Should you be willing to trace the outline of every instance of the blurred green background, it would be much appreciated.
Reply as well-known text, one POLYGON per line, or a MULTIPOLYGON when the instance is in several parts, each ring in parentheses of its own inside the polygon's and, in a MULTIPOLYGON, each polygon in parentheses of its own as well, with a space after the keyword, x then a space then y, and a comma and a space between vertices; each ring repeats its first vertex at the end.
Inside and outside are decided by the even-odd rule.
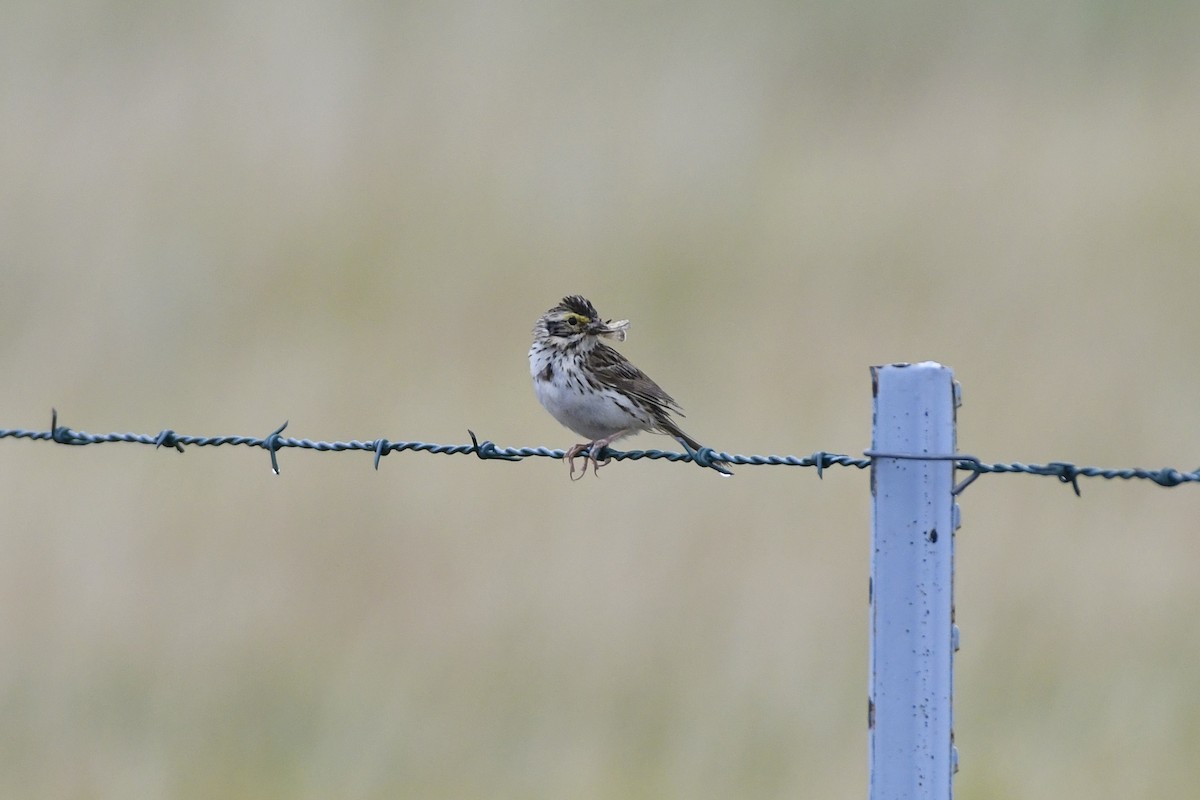
MULTIPOLYGON (((605 316, 634 321, 624 352, 682 402, 692 436, 733 453, 860 452, 870 444, 870 364, 935 359, 954 367, 964 389, 959 447, 986 460, 1196 468, 1199 453, 1200 7, 1194 3, 349 3, 6 3, 0 34, 0 427, 46 429, 52 405, 77 430, 264 436, 286 418, 293 437, 467 442, 467 427, 503 446, 575 443, 535 402, 525 361, 533 321, 567 292, 589 295, 605 316)), ((393 454, 373 472, 370 455, 284 450, 278 478, 260 449, 165 451, 127 445, 82 448, 0 441, 0 796, 30 798, 836 798, 865 796, 869 486, 864 471, 744 467, 729 481, 688 465, 625 461, 572 485, 561 463, 393 454)), ((1050 478, 985 476, 964 495, 957 568, 959 798, 1182 798, 1200 785, 1200 498, 1194 488, 1084 481, 1082 500, 1050 478)), ((669 440, 643 435, 628 446, 674 448, 669 440)))

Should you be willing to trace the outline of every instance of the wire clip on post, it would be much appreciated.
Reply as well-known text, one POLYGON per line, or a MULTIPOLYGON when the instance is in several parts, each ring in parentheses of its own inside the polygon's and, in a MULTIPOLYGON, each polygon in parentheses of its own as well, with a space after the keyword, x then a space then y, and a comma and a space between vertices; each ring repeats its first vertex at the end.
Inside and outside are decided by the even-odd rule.
POLYGON ((979 458, 970 455, 958 453, 950 454, 930 454, 894 453, 871 450, 866 450, 863 455, 873 460, 880 459, 915 460, 922 461, 953 461, 956 467, 968 470, 971 474, 951 490, 951 495, 956 496, 960 494, 972 483, 978 478, 981 472, 978 468, 981 463, 979 458), (967 464, 971 466, 963 467, 959 464, 967 464))

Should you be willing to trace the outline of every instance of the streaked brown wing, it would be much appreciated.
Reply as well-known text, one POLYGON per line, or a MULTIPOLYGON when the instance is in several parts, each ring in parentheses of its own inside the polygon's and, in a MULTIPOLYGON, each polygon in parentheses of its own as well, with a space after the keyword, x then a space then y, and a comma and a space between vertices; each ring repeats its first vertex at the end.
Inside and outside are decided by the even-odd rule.
POLYGON ((595 376, 603 385, 632 397, 669 419, 668 411, 673 411, 683 417, 682 410, 676 401, 643 372, 612 348, 600 343, 588 353, 588 365, 595 376))

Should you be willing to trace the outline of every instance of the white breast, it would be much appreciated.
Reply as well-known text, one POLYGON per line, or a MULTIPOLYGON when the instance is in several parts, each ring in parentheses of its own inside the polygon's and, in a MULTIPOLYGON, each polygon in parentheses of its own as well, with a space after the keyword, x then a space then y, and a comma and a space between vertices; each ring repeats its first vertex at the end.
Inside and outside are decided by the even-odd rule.
POLYGON ((579 357, 574 353, 565 366, 561 363, 554 367, 550 379, 543 378, 546 368, 551 362, 550 348, 534 346, 530 351, 530 369, 538 399, 554 418, 572 431, 591 440, 606 438, 624 431, 632 433, 649 428, 649 418, 628 400, 621 400, 611 391, 598 392, 588 387, 579 374, 579 357))

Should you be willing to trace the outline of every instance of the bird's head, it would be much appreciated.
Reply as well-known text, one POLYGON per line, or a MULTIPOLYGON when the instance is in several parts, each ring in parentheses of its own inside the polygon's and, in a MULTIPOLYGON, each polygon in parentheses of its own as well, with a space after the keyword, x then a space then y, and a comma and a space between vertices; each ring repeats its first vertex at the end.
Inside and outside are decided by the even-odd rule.
POLYGON ((624 341, 630 324, 628 320, 612 321, 602 319, 591 302, 579 295, 566 296, 558 305, 547 311, 539 320, 534 332, 537 338, 564 348, 591 345, 595 344, 601 337, 624 341))

